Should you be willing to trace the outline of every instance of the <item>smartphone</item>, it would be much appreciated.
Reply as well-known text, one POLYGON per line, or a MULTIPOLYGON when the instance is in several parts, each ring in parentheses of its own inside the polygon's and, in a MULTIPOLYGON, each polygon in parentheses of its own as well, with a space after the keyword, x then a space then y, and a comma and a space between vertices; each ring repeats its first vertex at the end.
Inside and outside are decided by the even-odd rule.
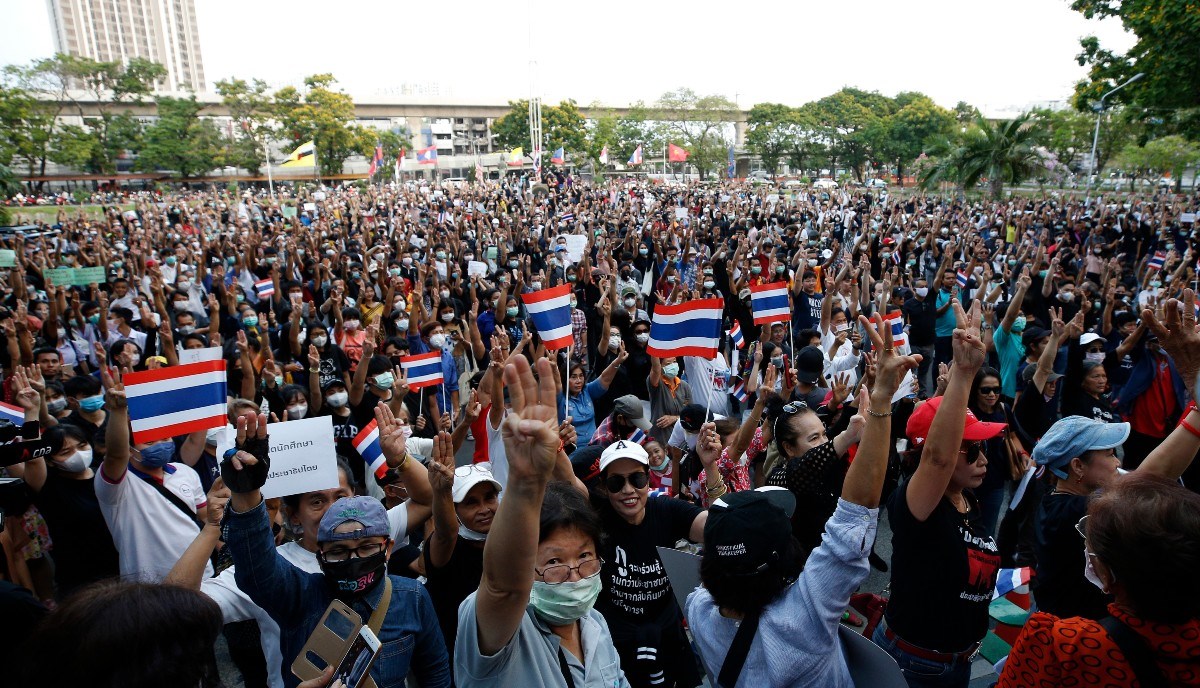
POLYGON ((381 643, 368 626, 364 625, 360 629, 353 643, 342 661, 333 674, 333 680, 341 680, 347 688, 358 688, 363 685, 371 667, 381 648, 381 643))

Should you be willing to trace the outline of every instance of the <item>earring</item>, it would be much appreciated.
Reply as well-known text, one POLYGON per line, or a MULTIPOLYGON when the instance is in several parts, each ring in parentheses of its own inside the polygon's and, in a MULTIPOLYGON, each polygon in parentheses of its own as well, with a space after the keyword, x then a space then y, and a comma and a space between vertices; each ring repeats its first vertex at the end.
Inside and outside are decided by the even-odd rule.
POLYGON ((1081 483, 1082 479, 1082 473, 1080 473, 1077 477, 1076 481, 1077 483, 1081 483))

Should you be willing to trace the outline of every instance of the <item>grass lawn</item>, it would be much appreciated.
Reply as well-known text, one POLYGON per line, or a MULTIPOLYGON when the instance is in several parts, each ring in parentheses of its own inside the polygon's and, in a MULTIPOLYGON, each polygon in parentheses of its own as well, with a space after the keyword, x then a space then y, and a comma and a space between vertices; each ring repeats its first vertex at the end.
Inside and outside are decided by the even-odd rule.
MULTIPOLYGON (((68 217, 75 218, 81 212, 90 220, 101 220, 106 206, 89 204, 81 206, 44 206, 8 207, 9 218, 13 225, 17 225, 27 222, 43 221, 53 224, 56 220, 60 210, 65 210, 68 217)), ((133 204, 118 204, 122 211, 135 209, 133 204)))

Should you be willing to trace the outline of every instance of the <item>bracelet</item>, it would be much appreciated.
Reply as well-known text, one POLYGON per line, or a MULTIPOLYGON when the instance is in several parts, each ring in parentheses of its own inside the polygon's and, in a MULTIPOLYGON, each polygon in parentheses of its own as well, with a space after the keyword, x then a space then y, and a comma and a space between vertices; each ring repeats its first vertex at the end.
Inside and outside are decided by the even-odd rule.
POLYGON ((706 487, 706 491, 710 496, 715 495, 723 490, 728 489, 723 479, 718 486, 714 487, 706 487))
POLYGON ((725 495, 728 491, 725 485, 723 483, 716 492, 710 491, 706 491, 709 499, 709 503, 716 500, 725 495))
POLYGON ((403 470, 407 463, 409 459, 410 454, 406 449, 401 461, 394 469, 399 472, 403 470))
POLYGON ((1179 422, 1177 427, 1182 427, 1198 438, 1200 438, 1200 430, 1188 423, 1185 418, 1181 418, 1179 422))
POLYGON ((880 413, 876 412, 872 409, 865 409, 868 414, 869 415, 876 418, 885 418, 889 417, 893 415, 893 411, 889 410, 888 412, 884 413, 880 413))

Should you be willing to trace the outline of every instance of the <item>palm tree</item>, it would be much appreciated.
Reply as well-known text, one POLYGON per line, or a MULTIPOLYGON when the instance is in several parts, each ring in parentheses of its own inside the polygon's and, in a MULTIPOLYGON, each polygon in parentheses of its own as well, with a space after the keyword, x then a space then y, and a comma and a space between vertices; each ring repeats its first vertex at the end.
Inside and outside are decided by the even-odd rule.
POLYGON ((1038 147, 1045 133, 1042 122, 1029 112, 1012 120, 992 122, 980 117, 956 139, 946 139, 934 145, 929 154, 937 160, 921 176, 921 186, 928 188, 945 181, 956 181, 964 189, 972 188, 983 179, 987 179, 992 197, 998 199, 1002 196, 1005 184, 1019 184, 1045 168, 1045 157, 1038 147))

